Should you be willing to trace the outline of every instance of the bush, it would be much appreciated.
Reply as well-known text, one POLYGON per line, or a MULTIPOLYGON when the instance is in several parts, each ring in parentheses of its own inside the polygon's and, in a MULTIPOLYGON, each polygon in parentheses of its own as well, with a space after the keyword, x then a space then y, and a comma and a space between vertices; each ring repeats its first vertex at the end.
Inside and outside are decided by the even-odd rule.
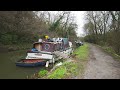
POLYGON ((6 45, 11 44, 12 44, 12 35, 8 34, 3 34, 5 35, 1 35, 0 41, 2 41, 0 42, 6 45))
POLYGON ((12 35, 12 43, 17 43, 18 39, 18 36, 16 35, 12 35))

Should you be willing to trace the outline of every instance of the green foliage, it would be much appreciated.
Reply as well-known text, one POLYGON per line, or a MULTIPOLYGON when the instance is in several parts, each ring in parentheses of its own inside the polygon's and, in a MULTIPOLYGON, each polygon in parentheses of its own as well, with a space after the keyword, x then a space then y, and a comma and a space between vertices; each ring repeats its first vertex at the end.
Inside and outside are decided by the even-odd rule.
POLYGON ((44 39, 46 35, 44 34, 42 34, 38 36, 39 38, 44 39))
POLYGON ((48 71, 46 70, 40 70, 38 74, 40 76, 38 77, 42 77, 46 75, 47 75, 48 71))
MULTIPOLYGON (((40 16, 37 15, 37 10, 36 12, 30 11, 4 11, 6 12, 0 11, 0 31, 1 29, 0 36, 0 43, 6 45, 21 43, 32 43, 38 41, 39 38, 44 38, 45 34, 46 35, 50 36, 50 38, 57 37, 70 37, 68 38, 72 41, 74 41, 73 39, 77 37, 75 31, 75 23, 68 20, 66 25, 66 21, 65 21, 67 17, 65 16, 68 16, 66 12, 66 15, 65 12, 60 14, 55 14, 57 15, 53 17, 54 21, 51 22, 51 19, 49 19, 48 20, 44 17, 48 14, 45 12, 39 12, 40 16), (73 24, 70 24, 71 23, 73 24)), ((50 13, 50 18, 51 18, 51 14, 50 13)))
MULTIPOLYGON (((36 40, 37 39, 38 41, 38 39, 36 36, 34 39, 35 33, 38 33, 40 26, 37 25, 40 23, 39 19, 33 17, 36 17, 35 13, 31 11, 4 11, 6 12, 0 11, 0 22, 1 20, 0 25, 1 30, 0 35, 0 42, 3 44, 7 45, 19 43, 27 42, 29 43, 30 41, 30 43, 36 40)), ((45 27, 45 24, 44 25, 45 27)))
POLYGON ((76 62, 64 62, 61 66, 56 69, 47 76, 48 79, 59 79, 66 78, 72 76, 76 76, 78 73, 78 66, 76 62))
POLYGON ((114 53, 116 52, 111 48, 113 47, 107 47, 103 46, 103 50, 104 48, 107 52, 114 53))
POLYGON ((77 67, 78 69, 77 63, 73 62, 67 62, 63 64, 66 68, 67 69, 67 73, 66 74, 70 75, 70 74, 74 76, 78 74, 78 72, 77 67))
POLYGON ((118 59, 116 60, 120 60, 120 55, 116 54, 115 50, 111 47, 109 46, 110 47, 106 46, 98 46, 100 47, 106 52, 115 58, 115 60, 118 59))
POLYGON ((56 69, 56 70, 49 75, 48 76, 49 79, 60 79, 64 77, 66 72, 66 67, 63 66, 56 69))
POLYGON ((17 43, 18 37, 17 35, 12 35, 12 41, 13 45, 15 43, 17 43))
POLYGON ((18 50, 16 51, 21 50, 27 50, 32 48, 32 44, 30 43, 18 43, 10 45, 5 45, 2 47, 8 48, 9 51, 15 51, 18 50))
POLYGON ((5 35, 1 35, 0 41, 4 44, 12 44, 12 35, 8 34, 3 34, 5 35))
POLYGON ((51 25, 49 29, 51 31, 56 31, 57 28, 59 28, 60 24, 61 19, 62 21, 63 16, 61 16, 58 20, 51 25))
POLYGON ((74 54, 77 56, 75 56, 78 61, 77 63, 78 65, 77 69, 78 69, 79 74, 78 75, 79 77, 77 78, 81 78, 82 77, 85 70, 88 59, 89 51, 88 45, 90 45, 86 43, 82 46, 81 46, 74 51, 73 54, 74 56, 74 54))
POLYGON ((86 19, 87 21, 85 25, 84 23, 84 28, 87 35, 87 37, 86 35, 84 39, 87 43, 88 42, 96 44, 103 46, 106 46, 106 44, 111 47, 112 47, 112 48, 115 52, 115 53, 120 55, 120 38, 119 40, 120 36, 120 11, 87 11, 86 14, 86 19))

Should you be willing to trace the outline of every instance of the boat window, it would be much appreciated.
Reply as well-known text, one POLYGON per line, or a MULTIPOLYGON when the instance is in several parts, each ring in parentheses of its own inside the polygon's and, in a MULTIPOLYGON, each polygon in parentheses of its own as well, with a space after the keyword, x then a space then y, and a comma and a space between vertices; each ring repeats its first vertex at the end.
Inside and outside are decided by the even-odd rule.
POLYGON ((49 44, 45 44, 45 50, 47 50, 51 47, 50 46, 49 44))

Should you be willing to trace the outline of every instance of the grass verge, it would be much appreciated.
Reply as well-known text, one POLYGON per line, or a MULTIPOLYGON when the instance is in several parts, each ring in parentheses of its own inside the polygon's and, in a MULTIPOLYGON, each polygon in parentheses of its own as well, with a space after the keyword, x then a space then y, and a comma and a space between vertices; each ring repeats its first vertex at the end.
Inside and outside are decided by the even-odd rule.
POLYGON ((43 68, 40 72, 39 70, 38 77, 43 77, 48 74, 48 71, 44 69, 43 68))
POLYGON ((88 44, 87 43, 85 44, 82 46, 81 46, 74 51, 73 54, 75 54, 78 59, 83 60, 87 60, 88 56, 88 52, 89 54, 88 49, 88 44))
POLYGON ((85 68, 87 64, 89 52, 89 45, 90 44, 86 43, 82 46, 81 46, 74 51, 73 54, 76 55, 76 60, 78 61, 77 65, 78 63, 78 68, 77 66, 78 70, 79 73, 76 78, 80 78, 78 79, 82 78, 83 74, 84 74, 85 68))
POLYGON ((111 55, 115 60, 119 60, 120 62, 120 55, 116 54, 114 50, 110 47, 106 46, 98 46, 100 47, 107 53, 111 55))
POLYGON ((63 65, 62 65, 54 70, 52 73, 48 74, 49 75, 45 78, 50 79, 65 79, 70 77, 71 76, 75 76, 77 73, 77 64, 74 62, 64 62, 63 65))

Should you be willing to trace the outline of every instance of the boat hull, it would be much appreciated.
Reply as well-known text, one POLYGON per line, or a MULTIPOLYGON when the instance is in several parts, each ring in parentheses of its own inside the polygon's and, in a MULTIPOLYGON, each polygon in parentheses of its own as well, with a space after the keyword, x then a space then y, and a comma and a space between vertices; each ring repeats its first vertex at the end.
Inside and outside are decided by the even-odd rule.
POLYGON ((37 61, 33 59, 23 59, 15 63, 17 65, 15 66, 26 67, 30 67, 43 66, 47 63, 46 62, 45 60, 41 60, 37 59, 39 60, 37 61), (27 61, 28 62, 23 62, 23 61, 27 61), (30 63, 30 61, 31 61, 31 62, 30 63))

